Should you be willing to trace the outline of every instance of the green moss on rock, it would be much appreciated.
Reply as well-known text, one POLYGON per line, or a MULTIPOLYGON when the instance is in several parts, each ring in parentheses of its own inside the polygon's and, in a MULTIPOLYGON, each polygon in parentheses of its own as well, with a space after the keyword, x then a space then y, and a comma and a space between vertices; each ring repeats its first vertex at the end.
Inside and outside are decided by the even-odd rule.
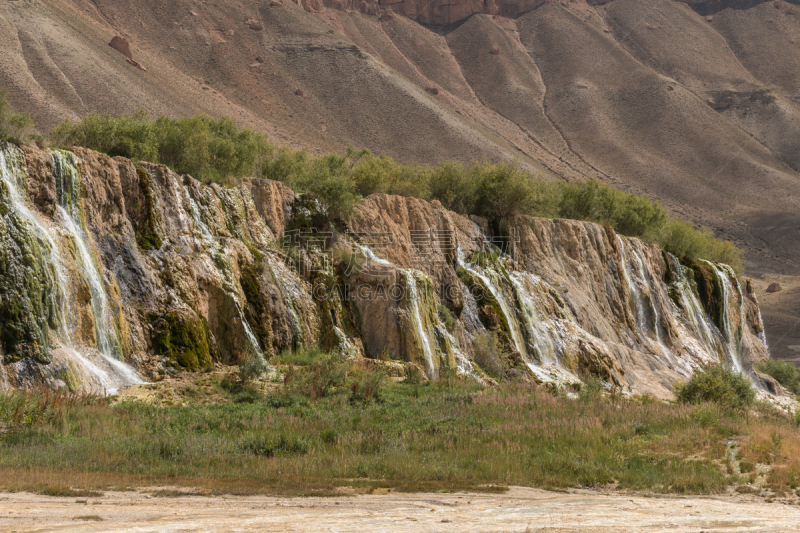
POLYGON ((159 217, 157 210, 157 204, 152 184, 152 179, 149 173, 140 166, 137 165, 136 169, 140 182, 140 190, 144 198, 145 219, 143 224, 136 226, 136 233, 137 243, 142 250, 146 251, 154 249, 160 249, 163 243, 158 231, 159 217))
POLYGON ((240 282, 246 299, 246 305, 244 311, 245 317, 262 350, 267 353, 272 353, 272 345, 273 339, 270 316, 262 295, 259 271, 255 266, 248 264, 244 264, 240 266, 241 276, 240 282))
POLYGON ((698 293, 701 303, 705 310, 711 317, 720 330, 724 330, 723 319, 723 315, 725 307, 723 286, 715 270, 709 264, 702 262, 692 261, 689 265, 698 293))
POLYGON ((71 365, 67 365, 58 371, 57 377, 65 383, 70 393, 76 393, 78 390, 80 385, 80 381, 78 378, 71 365))
POLYGON ((48 241, 38 238, 32 226, 13 208, 7 184, 0 180, 0 210, 6 214, 0 218, 0 341, 3 349, 5 365, 29 357, 45 365, 51 361, 48 346, 48 329, 58 325, 59 309, 57 298, 59 291, 53 266, 49 261, 50 251, 48 241))
POLYGON ((211 367, 214 359, 218 359, 218 351, 216 346, 212 341, 208 325, 205 318, 177 312, 169 312, 162 316, 150 315, 153 329, 152 336, 153 349, 158 354, 168 357, 182 367, 188 370, 194 370, 211 367))

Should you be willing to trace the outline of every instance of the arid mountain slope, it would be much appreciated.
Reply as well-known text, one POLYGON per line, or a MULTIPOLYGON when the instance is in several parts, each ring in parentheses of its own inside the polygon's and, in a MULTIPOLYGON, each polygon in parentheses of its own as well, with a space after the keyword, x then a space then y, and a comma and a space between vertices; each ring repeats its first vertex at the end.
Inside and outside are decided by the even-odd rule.
POLYGON ((62 121, 92 110, 127 114, 141 108, 174 116, 203 112, 234 116, 241 124, 267 131, 275 141, 318 150, 340 149, 350 143, 411 162, 478 158, 513 159, 551 178, 597 177, 622 188, 651 194, 680 216, 709 226, 747 249, 750 272, 796 273, 800 268, 800 109, 797 97, 800 56, 800 8, 783 1, 574 0, 513 2, 469 0, 426 2, 350 2, 343 0, 259 0, 196 2, 188 0, 14 0, 0 4, 0 87, 8 89, 13 108, 30 111, 45 132, 62 121), (138 69, 107 44, 117 34, 129 40, 134 59, 148 70, 138 69))

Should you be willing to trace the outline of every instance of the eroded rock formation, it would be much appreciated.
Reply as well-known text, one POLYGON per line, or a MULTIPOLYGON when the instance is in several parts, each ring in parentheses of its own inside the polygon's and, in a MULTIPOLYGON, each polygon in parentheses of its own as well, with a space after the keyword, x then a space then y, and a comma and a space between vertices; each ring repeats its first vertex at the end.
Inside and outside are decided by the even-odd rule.
POLYGON ((179 368, 197 370, 217 362, 234 363, 312 344, 353 357, 392 358, 418 366, 432 379, 451 371, 484 379, 486 375, 473 358, 473 340, 489 328, 496 332, 518 374, 539 381, 575 381, 593 374, 621 389, 669 397, 672 385, 707 363, 724 362, 762 382, 752 364, 768 356, 754 290, 725 266, 702 262, 683 263, 656 247, 590 223, 520 217, 508 221, 501 234, 489 234, 484 220, 468 218, 418 199, 376 194, 364 199, 349 227, 323 230, 313 204, 276 182, 247 178, 235 189, 203 184, 161 166, 115 158, 84 149, 47 152, 5 144, 0 147, 0 260, 3 321, 0 325, 1 385, 15 387, 44 383, 72 390, 114 389, 179 368))

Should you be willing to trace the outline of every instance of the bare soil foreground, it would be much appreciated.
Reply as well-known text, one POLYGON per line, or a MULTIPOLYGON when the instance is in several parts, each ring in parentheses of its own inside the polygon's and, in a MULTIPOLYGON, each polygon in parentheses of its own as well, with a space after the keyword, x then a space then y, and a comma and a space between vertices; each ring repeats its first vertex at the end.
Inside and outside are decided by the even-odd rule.
POLYGON ((407 494, 393 493, 325 498, 217 497, 190 496, 166 498, 152 497, 154 489, 135 492, 109 492, 98 498, 79 499, 46 497, 25 493, 0 493, 0 531, 28 532, 33 531, 257 531, 294 532, 343 531, 385 532, 632 532, 727 532, 760 531, 779 532, 800 531, 800 507, 754 499, 749 496, 691 497, 656 496, 648 497, 585 491, 561 493, 525 488, 513 488, 506 494, 407 494))

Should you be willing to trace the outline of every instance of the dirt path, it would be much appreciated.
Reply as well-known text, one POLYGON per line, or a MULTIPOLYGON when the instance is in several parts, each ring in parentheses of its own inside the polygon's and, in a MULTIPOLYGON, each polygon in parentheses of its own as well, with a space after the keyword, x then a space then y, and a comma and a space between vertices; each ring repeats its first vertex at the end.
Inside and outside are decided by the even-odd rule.
POLYGON ((110 492, 100 498, 79 499, 46 497, 26 493, 0 494, 0 531, 172 532, 177 531, 219 531, 416 533, 421 532, 649 532, 781 532, 800 531, 800 506, 757 501, 748 496, 724 497, 642 497, 588 492, 557 493, 531 489, 515 488, 503 495, 464 494, 395 494, 328 498, 206 497, 155 498, 145 492, 110 492))

